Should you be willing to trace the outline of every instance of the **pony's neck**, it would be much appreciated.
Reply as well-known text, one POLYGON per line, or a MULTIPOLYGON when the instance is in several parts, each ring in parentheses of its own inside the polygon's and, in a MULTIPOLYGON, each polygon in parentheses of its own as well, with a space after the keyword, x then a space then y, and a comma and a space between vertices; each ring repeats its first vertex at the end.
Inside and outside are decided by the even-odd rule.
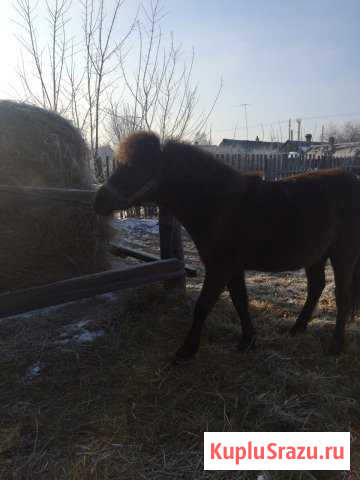
POLYGON ((243 188, 243 179, 241 175, 215 159, 210 155, 192 146, 176 144, 176 148, 171 149, 166 156, 160 184, 160 204, 169 208, 190 233, 195 236, 207 231, 217 214, 221 209, 225 201, 229 199, 229 195, 241 196, 243 188))

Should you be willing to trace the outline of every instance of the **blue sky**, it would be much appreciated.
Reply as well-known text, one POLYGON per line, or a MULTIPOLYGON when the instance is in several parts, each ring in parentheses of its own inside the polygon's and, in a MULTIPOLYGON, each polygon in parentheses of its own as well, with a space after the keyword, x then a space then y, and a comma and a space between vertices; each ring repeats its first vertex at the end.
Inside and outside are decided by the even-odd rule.
MULTIPOLYGON (((319 117, 352 113, 356 115, 303 120, 304 129, 319 135, 323 123, 341 123, 348 119, 360 120, 360 58, 359 53, 360 27, 360 0, 276 0, 272 1, 216 0, 163 0, 163 8, 166 13, 163 23, 163 33, 173 31, 176 43, 181 43, 184 57, 190 56, 193 46, 195 50, 194 80, 199 86, 200 99, 199 108, 205 110, 215 96, 221 77, 223 81, 223 92, 209 123, 214 141, 220 141, 222 137, 232 137, 236 126, 238 138, 245 138, 243 110, 237 105, 248 102, 249 139, 262 134, 262 127, 251 128, 263 123, 266 139, 272 134, 280 136, 279 122, 291 118, 319 117)), ((15 17, 10 0, 2 0, 0 8, 0 41, 3 46, 1 52, 3 69, 0 84, 1 97, 8 96, 16 77, 14 71, 18 56, 18 51, 14 34, 17 26, 10 20, 15 17)), ((122 25, 130 22, 137 5, 136 0, 128 0, 123 11, 122 25)), ((287 136, 287 124, 281 123, 283 139, 287 136)), ((78 2, 74 0, 75 10, 78 2)))
MULTIPOLYGON (((202 90, 210 98, 220 74, 224 81, 224 91, 213 122, 213 129, 218 137, 222 128, 224 136, 232 133, 237 120, 241 127, 244 123, 242 109, 233 106, 248 102, 249 125, 264 124, 293 117, 313 117, 345 113, 360 113, 360 57, 359 53, 360 35, 360 0, 272 1, 259 0, 249 1, 194 1, 184 0, 173 17, 174 30, 188 48, 193 44, 196 48, 197 56, 196 74, 202 90)), ((316 121, 304 121, 304 125, 314 130, 317 121, 319 134, 322 123, 330 120, 320 119, 316 121)), ((169 11, 175 11, 180 2, 172 1, 167 3, 169 11)), ((332 121, 342 122, 344 117, 334 117, 332 121)), ((255 130, 249 130, 249 136, 254 136, 255 130)), ((286 125, 282 125, 284 136, 287 129, 286 125)), ((240 134, 245 135, 244 130, 240 130, 240 134)))

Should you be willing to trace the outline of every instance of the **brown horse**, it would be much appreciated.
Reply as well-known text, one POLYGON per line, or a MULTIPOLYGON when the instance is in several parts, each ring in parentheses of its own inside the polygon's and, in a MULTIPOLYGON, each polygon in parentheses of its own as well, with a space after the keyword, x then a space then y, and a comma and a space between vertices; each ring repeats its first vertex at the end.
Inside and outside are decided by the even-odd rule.
POLYGON ((149 202, 168 207, 188 231, 196 245, 206 270, 204 283, 195 307, 193 325, 177 355, 182 358, 190 357, 198 351, 203 323, 225 286, 229 289, 231 298, 240 318, 243 332, 238 348, 245 349, 255 344, 255 332, 249 313, 244 271, 249 270, 276 272, 305 268, 308 284, 306 302, 291 332, 295 333, 304 331, 325 285, 325 262, 330 259, 334 270, 337 313, 336 325, 331 351, 338 354, 343 346, 346 319, 358 308, 360 297, 360 182, 352 175, 338 170, 313 172, 288 178, 277 182, 267 182, 256 176, 242 174, 216 160, 213 156, 192 145, 171 141, 162 146, 156 134, 141 132, 130 136, 121 144, 117 153, 118 168, 97 193, 94 207, 99 214, 107 215, 114 211, 149 202))

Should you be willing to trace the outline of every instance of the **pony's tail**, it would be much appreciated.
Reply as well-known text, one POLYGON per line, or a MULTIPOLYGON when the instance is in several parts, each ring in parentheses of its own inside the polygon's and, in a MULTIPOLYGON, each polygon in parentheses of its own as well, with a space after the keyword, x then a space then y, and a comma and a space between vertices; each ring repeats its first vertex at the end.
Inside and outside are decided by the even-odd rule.
POLYGON ((356 316, 356 315, 360 313, 360 258, 356 263, 353 275, 352 284, 351 289, 352 287, 352 315, 351 319, 354 320, 356 316))

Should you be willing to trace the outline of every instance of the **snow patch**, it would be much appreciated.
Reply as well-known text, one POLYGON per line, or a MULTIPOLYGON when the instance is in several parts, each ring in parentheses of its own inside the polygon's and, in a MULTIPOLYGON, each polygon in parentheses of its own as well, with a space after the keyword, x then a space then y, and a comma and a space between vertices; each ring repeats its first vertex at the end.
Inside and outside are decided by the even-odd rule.
MULTIPOLYGON (((105 335, 105 331, 102 329, 91 331, 82 327, 76 334, 72 334, 68 332, 63 333, 61 336, 62 340, 59 341, 59 343, 64 345, 70 343, 90 343, 102 336, 105 335)), ((70 329, 74 331, 74 327, 70 329)), ((90 322, 88 321, 86 324, 90 322)))
POLYGON ((104 301, 108 303, 112 303, 119 302, 119 301, 121 297, 121 293, 119 294, 120 293, 108 292, 110 293, 106 293, 98 295, 97 298, 98 299, 102 301, 104 301))
POLYGON ((34 378, 38 377, 45 366, 46 365, 42 362, 36 362, 35 364, 28 368, 28 369, 25 374, 24 379, 25 382, 31 382, 34 378))
POLYGON ((90 320, 82 319, 84 320, 82 320, 78 322, 73 326, 71 327, 80 329, 82 328, 90 323, 90 320))
POLYGON ((140 234, 159 234, 159 223, 157 218, 147 218, 143 219, 135 218, 126 218, 124 219, 114 219, 112 222, 113 227, 118 230, 126 231, 131 234, 135 233, 140 234))
POLYGON ((88 319, 83 319, 76 323, 65 326, 64 329, 65 331, 59 336, 62 338, 69 337, 69 336, 74 334, 75 331, 79 331, 80 330, 87 325, 92 321, 88 319))
POLYGON ((91 331, 84 329, 80 334, 76 335, 71 339, 74 341, 80 343, 88 343, 92 342, 97 338, 102 336, 106 333, 102 329, 95 331, 91 331))

